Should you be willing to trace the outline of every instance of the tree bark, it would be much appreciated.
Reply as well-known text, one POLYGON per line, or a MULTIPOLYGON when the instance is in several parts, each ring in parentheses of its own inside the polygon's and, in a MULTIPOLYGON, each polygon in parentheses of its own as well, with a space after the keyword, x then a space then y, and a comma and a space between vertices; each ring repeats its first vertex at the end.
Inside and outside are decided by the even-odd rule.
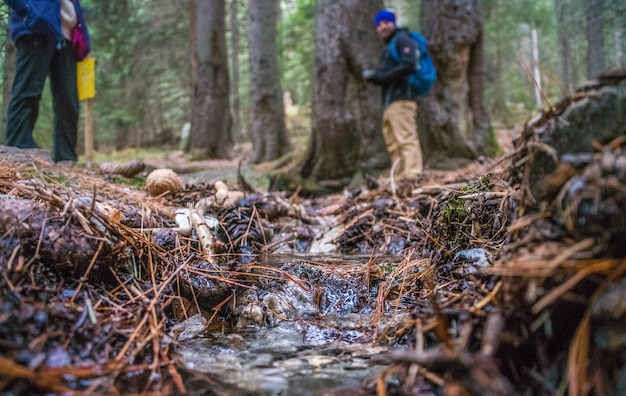
POLYGON ((431 95, 418 100, 420 109, 419 116, 420 133, 423 143, 424 155, 430 165, 446 165, 441 161, 448 158, 474 158, 479 155, 493 156, 499 150, 484 103, 485 76, 484 72, 483 27, 477 0, 422 0, 422 32, 428 41, 431 54, 437 68, 437 80, 431 95))
POLYGON ((603 13, 605 4, 604 0, 590 0, 586 6, 587 18, 587 40, 588 42, 587 51, 588 79, 594 79, 605 70, 605 60, 606 52, 604 34, 604 30, 603 13))
POLYGON ((360 163, 381 156, 388 162, 388 158, 380 130, 381 118, 381 106, 380 89, 365 82, 361 77, 362 70, 374 68, 378 61, 382 43, 376 34, 373 24, 373 17, 376 11, 383 7, 382 0, 359 1, 349 0, 338 2, 330 0, 318 0, 317 5, 316 71, 312 110, 312 120, 313 128, 309 146, 308 156, 300 174, 325 186, 341 188, 349 182, 358 170, 360 163))
POLYGON ((225 27, 225 0, 197 0, 196 12, 191 14, 195 27, 193 47, 195 62, 191 111, 191 122, 190 145, 200 158, 228 158, 233 144, 230 127, 231 123, 229 108, 229 82, 227 58, 225 27))
POLYGON ((254 150, 254 161, 258 163, 279 158, 290 150, 290 146, 286 131, 284 109, 276 44, 279 3, 274 0, 249 0, 249 37, 251 133, 254 150))

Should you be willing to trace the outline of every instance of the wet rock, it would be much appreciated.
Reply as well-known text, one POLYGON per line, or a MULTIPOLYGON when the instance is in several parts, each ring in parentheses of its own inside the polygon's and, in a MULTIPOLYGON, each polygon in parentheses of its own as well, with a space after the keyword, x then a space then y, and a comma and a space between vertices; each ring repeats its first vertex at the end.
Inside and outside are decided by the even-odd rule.
POLYGON ((199 261, 193 266, 191 271, 182 271, 179 280, 176 284, 177 291, 182 296, 192 301, 196 301, 200 307, 210 311, 221 303, 233 293, 233 289, 226 282, 221 282, 212 275, 216 269, 212 264, 205 261, 199 261))
POLYGON ((296 238, 295 245, 296 251, 302 253, 307 252, 310 248, 312 243, 315 236, 314 230, 311 226, 303 224, 296 227, 296 238))
POLYGON ((452 261, 441 266, 439 270, 441 274, 445 275, 452 274, 460 278, 469 275, 477 273, 481 270, 490 266, 493 264, 493 257, 489 252, 481 248, 475 248, 471 249, 463 250, 456 253, 452 261))
POLYGON ((173 326, 169 334, 171 338, 179 342, 188 341, 195 338, 200 337, 206 332, 207 321, 201 314, 197 314, 192 316, 186 320, 176 324, 177 325, 173 326))
POLYGON ((265 323, 265 314, 263 308, 257 304, 253 302, 251 302, 243 308, 238 318, 236 327, 239 329, 244 329, 250 326, 263 326, 265 323))
POLYGON ((46 361, 46 365, 52 367, 58 367, 69 366, 71 363, 71 359, 67 351, 59 346, 52 349, 48 354, 46 361))

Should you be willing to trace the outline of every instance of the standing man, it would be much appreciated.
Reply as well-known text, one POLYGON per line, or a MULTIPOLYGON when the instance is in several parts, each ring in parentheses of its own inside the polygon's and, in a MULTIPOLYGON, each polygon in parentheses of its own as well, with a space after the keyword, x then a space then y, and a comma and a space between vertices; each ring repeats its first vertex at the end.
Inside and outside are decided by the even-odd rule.
POLYGON ((53 138, 53 158, 55 162, 66 161, 77 161, 76 148, 79 108, 76 69, 77 57, 72 49, 72 30, 78 23, 88 46, 89 39, 79 0, 51 0, 45 1, 23 0, 4 0, 10 7, 9 31, 16 48, 16 68, 12 91, 12 95, 7 114, 7 145, 22 148, 35 148, 33 130, 38 117, 39 105, 46 77, 50 75, 54 115, 53 138))
POLYGON ((382 125, 382 131, 392 163, 395 168, 395 176, 402 178, 415 178, 423 172, 423 159, 418 136, 416 119, 417 109, 416 99, 418 95, 416 91, 408 82, 408 77, 415 69, 417 61, 418 45, 411 37, 408 29, 396 27, 396 15, 391 9, 383 9, 375 15, 374 21, 378 35, 384 40, 386 46, 380 58, 379 64, 376 70, 366 70, 362 73, 364 79, 381 87, 384 111, 382 125), (397 49, 398 61, 393 58, 389 50, 389 46, 392 40, 397 49))

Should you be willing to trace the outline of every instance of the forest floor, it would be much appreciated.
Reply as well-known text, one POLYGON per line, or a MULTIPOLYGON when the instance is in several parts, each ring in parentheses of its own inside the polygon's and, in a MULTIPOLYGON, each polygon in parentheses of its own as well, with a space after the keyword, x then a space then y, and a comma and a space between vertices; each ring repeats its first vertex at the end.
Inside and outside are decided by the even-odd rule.
MULTIPOLYGON (((145 392, 207 394, 243 394, 228 381, 242 379, 227 371, 216 376, 198 372, 181 361, 178 339, 195 313, 204 318, 201 333, 214 343, 220 335, 245 346, 244 328, 285 330, 269 337, 274 340, 297 334, 286 354, 292 357, 308 342, 320 347, 307 333, 322 335, 329 341, 301 375, 349 355, 359 366, 374 364, 383 368, 372 377, 350 385, 318 390, 324 394, 542 394, 593 388, 601 395, 624 389, 624 349, 623 325, 625 307, 623 253, 614 241, 623 240, 624 164, 624 139, 607 144, 600 154, 548 186, 557 205, 538 206, 528 194, 527 173, 519 170, 533 156, 512 144, 521 130, 498 130, 497 135, 505 154, 501 158, 474 162, 453 171, 429 170, 418 180, 404 181, 381 177, 354 191, 308 199, 260 188, 269 165, 245 164, 246 148, 231 161, 190 161, 177 151, 158 158, 142 158, 148 169, 172 168, 182 180, 175 192, 152 196, 128 178, 102 174, 86 166, 55 166, 44 151, 0 148, 0 379, 0 391, 16 394, 86 392, 108 393, 145 392), (331 349, 340 342, 359 342, 385 348, 366 356, 346 349, 331 349), (269 253, 292 257, 278 267, 267 264, 269 253), (592 171, 610 163, 612 171, 599 176, 592 171), (339 261, 358 257, 357 266, 339 261), (355 319, 357 314, 369 318, 365 323, 355 319)), ((278 363, 260 355, 257 365, 263 369, 278 363)), ((244 394, 264 394, 258 389, 247 389, 244 394)), ((545 147, 532 143, 525 150, 545 147)))
MULTIPOLYGON (((232 159, 212 160, 191 160, 189 155, 179 150, 170 151, 166 155, 141 158, 150 169, 168 168, 183 176, 183 181, 195 182, 200 179, 211 180, 219 178, 231 185, 235 185, 238 170, 242 162, 242 173, 257 182, 259 188, 267 187, 267 181, 263 179, 263 174, 272 169, 275 163, 265 163, 257 165, 250 164, 248 159, 252 157, 252 148, 250 143, 238 144, 232 159)), ((504 155, 511 153, 514 149, 513 141, 518 138, 521 132, 521 127, 509 129, 500 128, 495 130, 496 137, 504 155)), ((476 168, 476 164, 468 164, 468 169, 462 168, 455 170, 436 172, 450 175, 444 179, 453 179, 456 172, 467 173, 469 169, 476 168)))
MULTIPOLYGON (((141 160, 146 166, 145 174, 154 169, 165 168, 170 169, 178 174, 183 184, 191 185, 212 183, 219 179, 229 186, 237 186, 240 175, 258 191, 267 191, 273 189, 269 175, 275 170, 285 165, 285 162, 291 160, 283 158, 276 161, 257 164, 251 163, 252 153, 252 147, 250 143, 236 144, 232 159, 213 159, 201 160, 191 159, 190 155, 180 150, 171 150, 159 155, 145 154, 133 157, 131 151, 126 155, 128 160, 141 160)), ((459 167, 452 164, 446 165, 445 169, 430 169, 426 166, 427 172, 420 183, 442 183, 461 178, 483 176, 493 161, 464 161, 459 167)), ((502 157, 511 154, 514 150, 513 141, 519 138, 521 127, 511 129, 497 128, 495 132, 502 151, 502 157)), ((375 172, 371 177, 384 179, 388 177, 389 169, 375 172)), ((355 178, 352 184, 365 183, 360 174, 361 178, 355 178)), ((360 187, 357 185, 350 185, 351 189, 360 187)), ((291 158, 300 156, 296 153, 289 157, 291 158)))

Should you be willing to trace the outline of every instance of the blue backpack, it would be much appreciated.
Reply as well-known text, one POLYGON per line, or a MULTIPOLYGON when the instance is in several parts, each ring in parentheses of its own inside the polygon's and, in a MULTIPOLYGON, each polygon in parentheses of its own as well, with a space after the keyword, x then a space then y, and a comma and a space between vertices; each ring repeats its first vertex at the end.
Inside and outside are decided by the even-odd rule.
MULTIPOLYGON (((410 35, 417 44, 419 49, 419 53, 417 59, 415 71, 409 75, 408 80, 409 84, 415 89, 419 96, 426 95, 430 90, 436 79, 436 71, 432 59, 429 54, 426 39, 420 34, 416 32, 410 32, 410 35)), ((389 51, 394 60, 399 62, 400 58, 397 49, 396 43, 397 35, 395 36, 388 45, 389 51)))

